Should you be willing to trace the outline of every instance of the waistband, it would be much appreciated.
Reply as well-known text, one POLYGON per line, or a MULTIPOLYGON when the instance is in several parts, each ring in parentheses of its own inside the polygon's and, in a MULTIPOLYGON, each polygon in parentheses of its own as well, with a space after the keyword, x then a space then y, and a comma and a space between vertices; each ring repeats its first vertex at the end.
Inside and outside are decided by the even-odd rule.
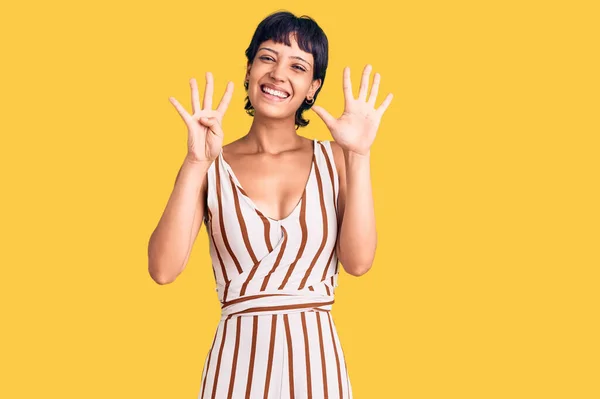
POLYGON ((326 296, 309 291, 306 292, 290 293, 267 293, 247 296, 234 299, 224 302, 221 307, 221 320, 238 316, 249 315, 282 314, 313 310, 318 311, 330 311, 335 299, 331 296, 326 296))

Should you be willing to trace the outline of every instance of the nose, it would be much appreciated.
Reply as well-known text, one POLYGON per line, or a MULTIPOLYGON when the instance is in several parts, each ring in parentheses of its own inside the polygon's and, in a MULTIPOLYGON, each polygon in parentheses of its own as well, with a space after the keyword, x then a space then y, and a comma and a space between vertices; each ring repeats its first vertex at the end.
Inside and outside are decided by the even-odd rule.
POLYGON ((285 66, 281 63, 275 63, 271 69, 269 76, 274 80, 279 81, 283 81, 285 77, 284 70, 285 66))

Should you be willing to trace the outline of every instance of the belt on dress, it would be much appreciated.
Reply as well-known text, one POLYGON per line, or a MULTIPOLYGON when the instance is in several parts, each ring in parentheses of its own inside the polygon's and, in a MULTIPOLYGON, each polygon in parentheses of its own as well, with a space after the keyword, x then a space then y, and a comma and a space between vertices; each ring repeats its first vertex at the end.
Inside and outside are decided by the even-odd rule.
POLYGON ((246 315, 281 314, 313 310, 318 311, 330 311, 334 302, 333 296, 328 296, 312 291, 306 290, 293 293, 263 293, 254 295, 250 295, 234 299, 222 303, 221 310, 221 319, 231 318, 235 316, 246 315))

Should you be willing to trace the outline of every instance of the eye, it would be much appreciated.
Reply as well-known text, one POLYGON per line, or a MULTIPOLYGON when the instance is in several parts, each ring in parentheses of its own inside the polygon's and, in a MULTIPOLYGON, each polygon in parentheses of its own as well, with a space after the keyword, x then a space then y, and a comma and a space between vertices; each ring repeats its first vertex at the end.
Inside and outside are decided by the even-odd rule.
POLYGON ((297 64, 292 67, 305 72, 307 70, 304 67, 298 64, 297 64))
POLYGON ((264 55, 258 58, 265 61, 274 61, 272 57, 264 55))

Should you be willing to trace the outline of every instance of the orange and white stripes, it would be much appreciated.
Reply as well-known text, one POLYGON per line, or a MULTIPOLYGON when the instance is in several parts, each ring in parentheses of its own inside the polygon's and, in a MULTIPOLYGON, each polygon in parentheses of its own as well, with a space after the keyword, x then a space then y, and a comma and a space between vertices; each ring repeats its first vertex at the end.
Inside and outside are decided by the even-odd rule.
POLYGON ((302 312, 230 318, 219 324, 212 346, 205 362, 199 399, 242 398, 302 399, 311 398, 352 398, 352 391, 339 339, 330 312, 324 311, 306 311, 302 312))
POLYGON ((330 143, 314 139, 310 174, 301 198, 292 212, 281 220, 272 219, 263 214, 246 193, 221 153, 208 170, 207 210, 205 219, 218 297, 221 303, 222 315, 203 369, 200 398, 352 398, 352 392, 342 350, 330 312, 339 271, 335 247, 337 236, 337 199, 339 184, 330 143))

